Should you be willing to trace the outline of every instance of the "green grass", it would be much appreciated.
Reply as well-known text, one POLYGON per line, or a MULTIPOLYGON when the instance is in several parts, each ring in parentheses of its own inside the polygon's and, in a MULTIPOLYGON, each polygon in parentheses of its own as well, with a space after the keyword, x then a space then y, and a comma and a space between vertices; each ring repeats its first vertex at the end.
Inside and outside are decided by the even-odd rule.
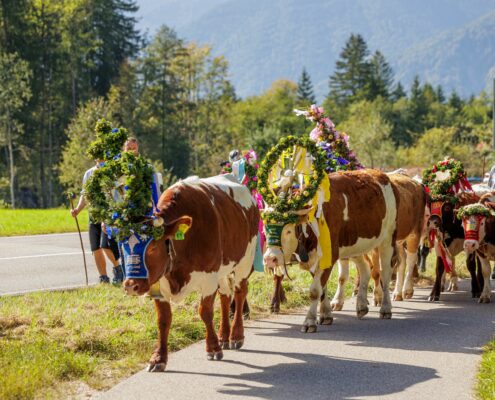
MULTIPOLYGON (((77 231, 75 220, 71 216, 68 209, 59 208, 55 209, 20 209, 14 210, 4 209, 0 209, 0 237, 5 236, 44 234, 54 233, 75 232, 77 231)), ((78 217, 81 230, 88 230, 88 215, 86 210, 83 210, 78 217)))
POLYGON ((483 400, 490 400, 495 399, 495 337, 484 347, 484 351, 480 367, 477 378, 477 393, 479 398, 483 400))
MULTIPOLYGON (((109 388, 120 380, 143 368, 150 356, 155 344, 157 332, 154 309, 151 301, 144 298, 126 297, 120 288, 105 285, 71 291, 33 293, 21 296, 0 298, 0 399, 65 398, 72 395, 77 384, 81 382, 96 390, 109 388)), ((174 305, 172 328, 170 334, 169 347, 173 352, 205 337, 204 326, 197 312, 198 295, 190 295, 182 305, 174 305)), ((258 318, 268 314, 273 284, 271 277, 255 272, 249 283, 249 298, 252 318, 258 318)), ((310 275, 293 267, 290 272, 293 281, 284 280, 288 302, 282 306, 283 312, 308 306, 308 291, 310 283, 310 275)), ((330 293, 335 293, 336 275, 329 285, 330 293)), ((216 317, 220 316, 217 305, 216 317)), ((351 284, 347 288, 350 295, 351 284)))

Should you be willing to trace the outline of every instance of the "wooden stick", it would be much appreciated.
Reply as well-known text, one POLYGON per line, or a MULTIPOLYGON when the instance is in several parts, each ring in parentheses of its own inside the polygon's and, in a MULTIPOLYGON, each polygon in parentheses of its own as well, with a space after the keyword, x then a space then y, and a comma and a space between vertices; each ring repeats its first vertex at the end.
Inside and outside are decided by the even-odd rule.
MULTIPOLYGON (((86 286, 89 286, 88 278, 87 265, 86 261, 84 248, 81 231, 79 225, 77 216, 74 216, 75 219, 78 232, 83 256, 84 266, 85 272, 86 286)), ((71 209, 74 209, 71 193, 68 193, 68 198, 70 203, 71 209)))

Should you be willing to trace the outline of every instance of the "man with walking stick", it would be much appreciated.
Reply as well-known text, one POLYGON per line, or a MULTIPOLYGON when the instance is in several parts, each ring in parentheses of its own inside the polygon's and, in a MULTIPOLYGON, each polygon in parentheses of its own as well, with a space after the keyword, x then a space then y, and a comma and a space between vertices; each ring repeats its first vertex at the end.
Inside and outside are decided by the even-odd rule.
MULTIPOLYGON (((102 228, 102 222, 93 221, 90 214, 89 228, 88 230, 91 248, 99 274, 99 279, 100 283, 110 283, 110 280, 107 274, 106 267, 106 262, 105 255, 113 265, 113 276, 112 283, 117 284, 122 283, 123 279, 123 272, 118 260, 120 256, 118 246, 114 239, 110 239, 107 234, 102 228)), ((81 193, 77 206, 70 210, 72 216, 75 218, 86 205, 84 190, 81 193)), ((97 168, 98 168, 102 160, 95 160, 95 166, 86 171, 83 178, 83 188, 85 183, 97 168)))

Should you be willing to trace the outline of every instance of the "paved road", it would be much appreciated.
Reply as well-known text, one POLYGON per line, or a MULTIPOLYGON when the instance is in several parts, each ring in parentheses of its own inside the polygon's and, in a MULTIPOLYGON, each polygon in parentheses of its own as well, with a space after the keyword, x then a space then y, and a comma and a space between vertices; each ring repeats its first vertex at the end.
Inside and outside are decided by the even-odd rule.
MULTIPOLYGON (((472 301, 468 293, 445 294, 441 303, 433 304, 425 301, 429 290, 417 290, 413 300, 394 304, 393 320, 379 320, 376 306, 371 308, 371 313, 363 320, 357 320, 353 313, 354 301, 347 301, 343 312, 337 313, 333 325, 320 327, 316 334, 303 334, 299 332, 303 314, 287 315, 251 322, 246 330, 245 347, 239 351, 225 351, 223 361, 206 361, 203 341, 171 355, 167 372, 151 374, 143 371, 122 382, 107 392, 95 397, 104 399, 250 399, 409 399, 441 398, 450 399, 473 399, 473 385, 482 347, 495 332, 495 303, 480 305, 472 301)), ((462 281, 460 286, 467 291, 468 282, 462 281)))
MULTIPOLYGON (((82 255, 79 238, 77 232, 67 234, 60 234, 8 237, 0 237, 0 291, 0 295, 19 293, 30 291, 85 285, 85 278, 82 255)), ((83 237, 90 283, 97 283, 98 277, 94 261, 90 251, 87 232, 83 232, 83 237)), ((107 267, 108 272, 112 270, 107 267)))

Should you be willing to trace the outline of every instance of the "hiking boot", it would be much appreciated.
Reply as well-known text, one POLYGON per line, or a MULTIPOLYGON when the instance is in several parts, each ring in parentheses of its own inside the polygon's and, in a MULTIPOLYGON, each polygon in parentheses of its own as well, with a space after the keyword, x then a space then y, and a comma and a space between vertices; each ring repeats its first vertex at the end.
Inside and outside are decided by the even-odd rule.
POLYGON ((100 283, 103 284, 109 284, 110 282, 109 277, 106 275, 100 275, 99 280, 100 283))
POLYGON ((112 283, 115 284, 119 284, 123 282, 123 271, 121 266, 119 265, 115 267, 113 267, 113 276, 112 283))

